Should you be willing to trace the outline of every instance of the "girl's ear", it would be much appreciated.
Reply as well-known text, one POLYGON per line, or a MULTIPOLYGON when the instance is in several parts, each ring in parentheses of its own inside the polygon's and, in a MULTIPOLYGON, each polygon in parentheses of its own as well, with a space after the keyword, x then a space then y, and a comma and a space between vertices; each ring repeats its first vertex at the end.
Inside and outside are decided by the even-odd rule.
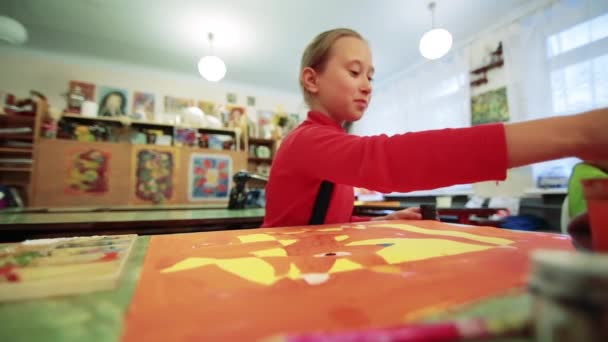
POLYGON ((317 77, 317 73, 314 69, 310 67, 307 67, 302 70, 301 77, 301 81, 303 85, 303 86, 309 93, 314 94, 318 92, 317 77))

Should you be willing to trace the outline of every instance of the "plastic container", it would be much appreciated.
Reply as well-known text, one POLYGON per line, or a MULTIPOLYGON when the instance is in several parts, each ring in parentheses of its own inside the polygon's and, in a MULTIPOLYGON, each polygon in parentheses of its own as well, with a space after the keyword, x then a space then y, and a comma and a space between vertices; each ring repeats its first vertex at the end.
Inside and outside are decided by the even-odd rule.
POLYGON ((596 252, 608 253, 608 179, 605 178, 601 179, 586 179, 582 180, 585 196, 587 203, 591 229, 592 249, 596 252))
POLYGON ((534 328, 537 341, 568 342, 580 341, 593 342, 608 341, 608 255, 583 252, 540 250, 534 252, 532 256, 532 271, 529 282, 529 288, 533 296, 533 306, 532 313, 534 321, 534 328))

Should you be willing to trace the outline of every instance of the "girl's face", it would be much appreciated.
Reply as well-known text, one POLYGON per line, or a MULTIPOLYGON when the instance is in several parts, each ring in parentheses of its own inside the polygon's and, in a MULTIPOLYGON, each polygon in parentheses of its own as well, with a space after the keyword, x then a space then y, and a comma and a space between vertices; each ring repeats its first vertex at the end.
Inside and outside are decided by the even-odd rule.
POLYGON ((364 113, 371 99, 372 89, 371 83, 374 72, 371 52, 366 42, 360 39, 352 37, 344 37, 337 40, 332 47, 324 70, 320 72, 314 72, 312 82, 306 82, 306 70, 303 74, 305 84, 312 84, 308 89, 312 95, 311 109, 321 111, 328 114, 339 122, 359 120, 364 113))
POLYGON ((111 112, 115 113, 119 111, 122 105, 122 100, 120 96, 113 94, 112 95, 108 97, 106 106, 111 112))

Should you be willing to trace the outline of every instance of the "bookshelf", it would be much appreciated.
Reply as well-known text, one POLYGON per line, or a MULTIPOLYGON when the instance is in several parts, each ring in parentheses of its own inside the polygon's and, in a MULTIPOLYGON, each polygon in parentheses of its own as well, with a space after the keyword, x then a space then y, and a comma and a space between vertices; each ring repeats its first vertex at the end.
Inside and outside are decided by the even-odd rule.
POLYGON ((36 154, 36 148, 40 134, 40 128, 42 119, 46 112, 48 107, 47 103, 39 100, 36 104, 36 115, 30 115, 8 114, 0 109, 0 185, 4 191, 8 192, 11 198, 10 205, 20 205, 27 206, 33 195, 34 188, 32 178, 35 166, 36 154))
MULTIPOLYGON (((236 130, 228 128, 215 128, 199 126, 161 122, 153 122, 137 120, 133 120, 127 117, 90 117, 72 114, 64 114, 62 116, 62 120, 77 123, 83 125, 93 125, 97 123, 105 123, 114 126, 124 128, 127 132, 131 129, 140 130, 153 129, 163 131, 165 135, 170 135, 172 139, 172 145, 175 145, 175 129, 192 129, 201 134, 213 134, 230 136, 235 142, 235 149, 238 151, 241 147, 237 138, 236 130)), ((123 134, 118 140, 128 141, 128 134, 123 134)))

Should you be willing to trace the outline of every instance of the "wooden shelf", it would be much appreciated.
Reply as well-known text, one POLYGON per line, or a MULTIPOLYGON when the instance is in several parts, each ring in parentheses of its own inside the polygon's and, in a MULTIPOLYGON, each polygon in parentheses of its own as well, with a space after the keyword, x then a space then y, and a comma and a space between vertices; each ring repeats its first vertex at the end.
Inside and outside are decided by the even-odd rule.
POLYGON ((62 117, 63 118, 73 119, 83 121, 96 121, 117 123, 120 124, 124 124, 124 120, 118 119, 120 118, 104 117, 89 117, 73 114, 63 114, 62 117))
POLYGON ((502 67, 504 64, 504 60, 502 59, 499 60, 479 68, 475 69, 470 72, 473 74, 481 74, 485 73, 490 70, 495 68, 502 67))
POLYGON ((34 150, 30 148, 26 148, 8 147, 0 147, 0 152, 18 154, 31 154, 33 151, 34 150))
POLYGON ((470 82, 470 85, 473 86, 479 86, 483 84, 488 83, 488 79, 485 77, 470 82))
POLYGON ((252 157, 248 157, 248 161, 254 163, 267 163, 271 164, 273 160, 271 159, 273 158, 262 158, 252 157))
POLYGON ((16 134, 10 133, 0 133, 0 139, 15 140, 19 140, 24 141, 22 140, 29 141, 33 141, 34 139, 33 135, 31 133, 27 134, 21 133, 16 134))
POLYGON ((0 123, 4 125, 9 123, 12 124, 22 124, 33 125, 35 122, 35 116, 16 115, 0 114, 0 123))
POLYGON ((18 167, 4 166, 0 166, 0 171, 15 172, 31 172, 33 168, 29 167, 18 167))
POLYGON ((63 114, 63 118, 73 119, 77 120, 86 121, 99 121, 116 123, 128 126, 129 125, 151 126, 160 127, 183 128, 200 130, 201 131, 209 132, 212 134, 225 134, 236 135, 236 131, 234 129, 224 128, 212 128, 208 127, 192 126, 180 124, 167 123, 151 122, 147 121, 133 120, 127 117, 120 117, 116 118, 110 117, 87 117, 79 115, 69 114, 63 114))
POLYGON ((275 141, 271 139, 253 138, 249 138, 248 141, 250 145, 274 145, 275 141))

